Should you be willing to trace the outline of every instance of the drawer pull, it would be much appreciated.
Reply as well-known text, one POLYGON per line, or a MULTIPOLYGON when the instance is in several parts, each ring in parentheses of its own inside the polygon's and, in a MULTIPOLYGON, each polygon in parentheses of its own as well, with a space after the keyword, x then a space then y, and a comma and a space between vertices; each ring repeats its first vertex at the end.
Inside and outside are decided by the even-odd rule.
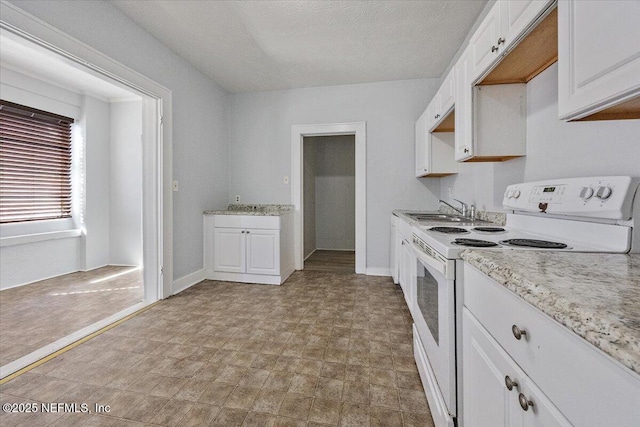
POLYGON ((507 375, 505 378, 505 384, 507 388, 509 391, 513 390, 514 386, 517 390, 518 384, 516 381, 514 381, 507 375))
POLYGON ((520 393, 518 398, 521 408, 525 411, 527 411, 529 407, 533 407, 534 405, 534 403, 530 400, 527 399, 524 395, 525 394, 520 393))
POLYGON ((523 337, 522 336, 528 335, 527 334, 526 330, 518 328, 516 325, 512 325, 512 332, 514 336, 517 340, 519 340, 523 337))

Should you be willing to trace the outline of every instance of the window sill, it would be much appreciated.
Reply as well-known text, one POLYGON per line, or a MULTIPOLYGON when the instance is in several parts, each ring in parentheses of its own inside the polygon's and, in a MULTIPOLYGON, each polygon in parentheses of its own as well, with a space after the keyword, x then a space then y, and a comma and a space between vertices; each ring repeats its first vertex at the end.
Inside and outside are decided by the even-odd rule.
POLYGON ((37 242, 60 239, 77 237, 81 236, 82 232, 80 229, 72 229, 70 230, 66 230, 24 235, 6 237, 0 238, 0 247, 4 247, 37 242))

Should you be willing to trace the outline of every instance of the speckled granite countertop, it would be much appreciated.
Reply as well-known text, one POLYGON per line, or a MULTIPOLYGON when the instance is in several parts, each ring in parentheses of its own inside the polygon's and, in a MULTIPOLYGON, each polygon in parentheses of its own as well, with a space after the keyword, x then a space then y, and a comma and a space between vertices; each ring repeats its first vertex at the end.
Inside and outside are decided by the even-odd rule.
POLYGON ((294 205, 268 204, 259 204, 255 205, 239 204, 230 204, 226 210, 208 210, 204 211, 204 215, 242 215, 265 216, 278 216, 290 213, 294 211, 294 205))
POLYGON ((467 262, 603 351, 634 371, 640 374, 640 255, 573 253, 562 252, 465 250, 462 254, 462 259, 467 262))

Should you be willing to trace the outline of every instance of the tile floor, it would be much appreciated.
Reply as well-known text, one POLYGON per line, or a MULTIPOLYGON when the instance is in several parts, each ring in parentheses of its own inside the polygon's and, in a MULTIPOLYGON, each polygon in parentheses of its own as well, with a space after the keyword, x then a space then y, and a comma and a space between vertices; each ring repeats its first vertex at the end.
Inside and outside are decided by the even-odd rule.
POLYGON ((328 271, 336 273, 355 273, 355 251, 316 250, 313 254, 306 259, 304 263, 304 267, 305 271, 328 271))
POLYGON ((133 267, 107 266, 86 272, 78 272, 40 281, 27 285, 0 291, 0 366, 4 365, 100 320, 142 301, 143 295, 142 270, 132 271, 133 267))
POLYGON ((256 285, 206 281, 158 304, 145 312, 1 386, 0 403, 49 402, 87 403, 93 411, 94 404, 111 405, 109 414, 56 413, 18 414, 0 413, 0 425, 7 426, 252 426, 434 426, 412 355, 411 319, 399 289, 387 278, 314 271, 298 271, 282 286, 256 285))

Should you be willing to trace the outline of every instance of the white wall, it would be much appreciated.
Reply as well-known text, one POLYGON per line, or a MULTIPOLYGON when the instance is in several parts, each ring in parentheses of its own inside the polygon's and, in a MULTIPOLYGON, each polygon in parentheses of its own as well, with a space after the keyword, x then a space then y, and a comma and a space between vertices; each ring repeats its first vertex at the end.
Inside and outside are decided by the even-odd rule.
POLYGON ((507 185, 520 182, 569 177, 605 175, 625 175, 640 176, 640 120, 599 121, 591 122, 566 122, 558 120, 557 101, 557 65, 556 63, 527 84, 527 140, 526 157, 501 163, 463 163, 459 165, 459 174, 442 179, 442 195, 447 198, 450 187, 454 197, 470 203, 474 203, 482 210, 502 211, 502 197, 507 185))
POLYGON ((81 123, 85 132, 85 184, 84 225, 86 229, 86 233, 83 238, 84 244, 84 263, 81 267, 82 270, 91 270, 109 264, 109 256, 110 234, 109 230, 110 220, 110 170, 111 166, 110 155, 110 108, 108 103, 89 96, 85 96, 81 123))
POLYGON ((128 101, 126 102, 114 102, 110 104, 110 192, 109 257, 111 265, 125 265, 140 266, 143 262, 142 229, 142 146, 141 142, 142 124, 142 101, 128 101))
POLYGON ((109 264, 142 265, 141 199, 142 195, 141 169, 142 153, 140 141, 142 106, 141 101, 110 103, 87 95, 82 95, 10 69, 2 68, 0 76, 0 90, 3 99, 75 118, 74 144, 84 146, 81 150, 74 149, 74 155, 82 152, 82 159, 74 159, 74 167, 81 167, 80 175, 84 178, 84 183, 74 182, 74 197, 81 197, 82 201, 74 200, 73 219, 7 224, 0 225, 1 236, 6 237, 80 228, 85 230, 83 236, 5 246, 0 249, 0 290, 81 270, 89 270, 109 264))
MULTIPOLYGON (((26 283, 75 271, 79 269, 80 237, 68 238, 10 246, 0 247, 0 290, 26 283)), ((0 92, 2 99, 78 119, 81 114, 82 97, 77 94, 6 68, 2 67, 0 71, 0 92)), ((62 230, 74 228, 75 224, 73 220, 51 220, 31 223, 4 224, 0 226, 0 236, 5 237, 62 230)))
POLYGON ((237 94, 232 95, 230 138, 230 171, 229 200, 238 193, 246 203, 291 203, 291 187, 283 183, 283 176, 291 174, 291 125, 367 121, 367 268, 388 268, 389 219, 393 209, 436 209, 440 190, 440 181, 419 180, 414 177, 414 124, 438 88, 439 79, 413 80, 237 94))
POLYGON ((228 178, 229 104, 227 92, 195 69, 125 16, 107 2, 79 1, 27 1, 11 0, 17 6, 99 51, 166 87, 172 91, 173 109, 173 148, 174 178, 180 180, 180 191, 174 194, 174 237, 174 278, 179 278, 203 268, 203 229, 202 212, 206 209, 220 209, 226 206, 228 198, 228 178))
POLYGON ((316 137, 315 142, 317 167, 315 181, 316 207, 315 205, 316 245, 318 249, 339 250, 355 250, 355 135, 344 136, 316 137))
POLYGON ((317 247, 316 242, 316 221, 315 217, 316 213, 316 149, 315 138, 304 137, 303 142, 303 184, 304 222, 303 227, 304 231, 303 242, 304 257, 305 259, 315 251, 317 247))

